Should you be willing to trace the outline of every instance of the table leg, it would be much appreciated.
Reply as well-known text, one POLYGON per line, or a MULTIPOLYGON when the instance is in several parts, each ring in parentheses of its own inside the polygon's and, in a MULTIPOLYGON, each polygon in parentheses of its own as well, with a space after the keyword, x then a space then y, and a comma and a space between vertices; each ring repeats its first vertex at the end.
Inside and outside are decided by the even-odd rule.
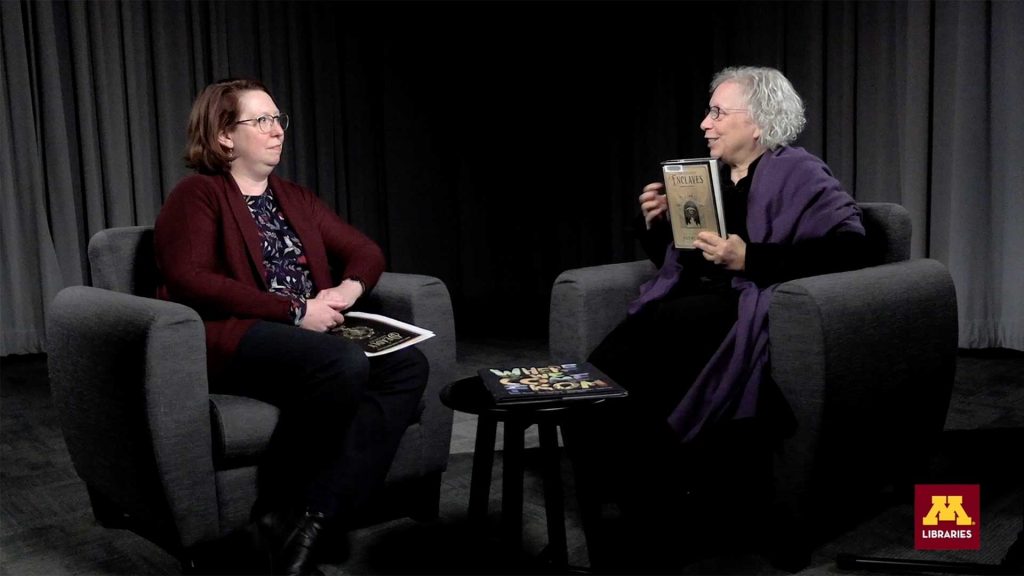
POLYGON ((564 500, 556 424, 550 423, 540 423, 538 425, 541 451, 548 538, 548 544, 545 551, 549 561, 557 566, 565 566, 568 562, 568 557, 565 527, 564 500))
POLYGON ((587 439, 580 437, 578 428, 573 426, 572 421, 562 426, 562 432, 565 443, 566 452, 572 465, 582 527, 587 548, 591 568, 604 565, 608 550, 602 550, 599 531, 599 524, 601 520, 601 506, 594 475, 595 471, 589 466, 587 455, 582 453, 582 447, 587 439))
POLYGON ((468 514, 470 522, 480 527, 484 526, 486 522, 494 455, 497 422, 495 418, 479 414, 478 418, 473 461, 468 514))
POLYGON ((522 518, 523 496, 524 452, 524 433, 529 424, 506 420, 504 424, 503 442, 504 446, 503 469, 502 512, 501 522, 502 526, 502 539, 515 553, 522 549, 522 518))

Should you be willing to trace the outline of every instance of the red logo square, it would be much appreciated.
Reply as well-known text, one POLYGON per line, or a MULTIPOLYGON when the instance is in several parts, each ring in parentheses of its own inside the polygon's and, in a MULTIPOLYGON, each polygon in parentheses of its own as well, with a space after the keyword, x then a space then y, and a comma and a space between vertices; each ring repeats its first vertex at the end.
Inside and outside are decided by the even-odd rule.
POLYGON ((914 503, 915 525, 915 549, 926 550, 980 549, 981 520, 980 515, 980 485, 947 484, 945 485, 916 485, 914 503))

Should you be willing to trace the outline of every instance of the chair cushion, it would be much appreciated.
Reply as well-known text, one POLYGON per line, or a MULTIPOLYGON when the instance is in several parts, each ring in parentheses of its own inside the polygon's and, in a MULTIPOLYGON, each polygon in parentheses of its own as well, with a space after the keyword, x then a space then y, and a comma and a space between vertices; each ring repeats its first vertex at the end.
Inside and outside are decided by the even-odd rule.
POLYGON ((909 211, 901 205, 890 203, 874 203, 864 202, 859 204, 862 211, 862 218, 871 255, 871 265, 904 261, 910 259, 912 226, 909 211))
POLYGON ((150 297, 155 297, 159 282, 154 251, 152 226, 136 226, 105 229, 97 233, 90 239, 88 250, 93 286, 124 293, 150 297))
POLYGON ((215 467, 222 469, 255 463, 262 452, 266 449, 278 421, 279 409, 271 404, 248 397, 222 394, 210 394, 211 418, 215 467))

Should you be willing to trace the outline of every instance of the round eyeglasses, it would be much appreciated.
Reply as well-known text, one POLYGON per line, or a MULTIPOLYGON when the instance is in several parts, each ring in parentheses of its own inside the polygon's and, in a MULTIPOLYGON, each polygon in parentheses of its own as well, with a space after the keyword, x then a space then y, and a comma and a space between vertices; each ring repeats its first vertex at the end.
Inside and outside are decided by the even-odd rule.
POLYGON ((260 133, 268 133, 276 122, 281 126, 282 131, 287 130, 289 123, 289 116, 285 112, 277 115, 264 115, 254 118, 236 121, 234 124, 249 123, 251 121, 260 133))
POLYGON ((713 121, 717 121, 721 116, 726 115, 731 112, 745 112, 749 110, 745 109, 723 108, 717 106, 713 106, 705 109, 705 116, 709 116, 713 121))

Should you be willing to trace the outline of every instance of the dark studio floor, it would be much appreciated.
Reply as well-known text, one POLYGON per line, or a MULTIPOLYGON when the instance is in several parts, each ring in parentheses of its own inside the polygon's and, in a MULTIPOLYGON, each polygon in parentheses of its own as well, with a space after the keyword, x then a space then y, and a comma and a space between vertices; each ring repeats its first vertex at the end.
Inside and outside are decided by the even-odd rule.
MULTIPOLYGON (((180 574, 176 560, 134 533, 100 528, 93 519, 85 489, 73 471, 49 396, 44 355, 9 356, 2 359, 2 419, 0 507, 0 574, 20 575, 111 574, 180 574)), ((850 573, 835 567, 838 552, 873 556, 999 563, 1022 526, 1024 482, 1019 471, 1019 455, 1024 442, 1024 352, 998 351, 961 351, 953 399, 940 452, 933 465, 933 476, 943 482, 979 483, 982 487, 982 550, 921 553, 913 550, 912 505, 908 502, 880 502, 877 511, 857 511, 866 518, 854 529, 836 536, 816 551, 810 566, 798 574, 815 575, 850 573)), ((448 471, 444 475, 439 519, 422 524, 404 518, 354 532, 352 556, 343 564, 322 564, 325 574, 486 574, 547 573, 553 571, 535 559, 546 543, 546 526, 535 434, 528 435, 524 505, 524 556, 509 557, 495 539, 500 516, 501 472, 494 473, 486 535, 470 528, 466 517, 476 417, 456 413, 448 471)), ((478 367, 547 356, 545 342, 459 341, 460 376, 473 374, 478 367)), ((707 553, 708 557, 671 568, 683 574, 786 574, 756 554, 738 551, 707 553)), ((588 557, 575 504, 571 468, 562 460, 567 507, 567 533, 570 564, 586 568, 588 557)), ((631 565, 627 557, 619 565, 631 565)))

